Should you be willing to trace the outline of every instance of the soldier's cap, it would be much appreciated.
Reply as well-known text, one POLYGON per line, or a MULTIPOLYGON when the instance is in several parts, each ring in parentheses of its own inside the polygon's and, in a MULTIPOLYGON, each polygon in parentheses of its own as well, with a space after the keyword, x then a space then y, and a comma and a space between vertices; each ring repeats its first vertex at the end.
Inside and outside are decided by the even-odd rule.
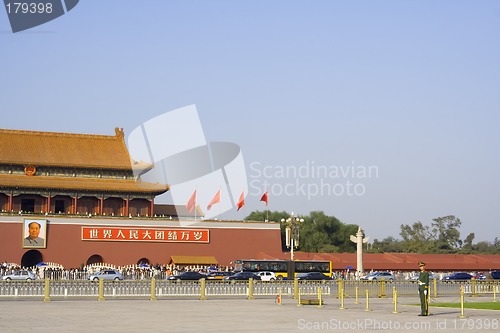
POLYGON ((425 266, 425 263, 423 262, 419 262, 418 265, 421 266, 425 266))

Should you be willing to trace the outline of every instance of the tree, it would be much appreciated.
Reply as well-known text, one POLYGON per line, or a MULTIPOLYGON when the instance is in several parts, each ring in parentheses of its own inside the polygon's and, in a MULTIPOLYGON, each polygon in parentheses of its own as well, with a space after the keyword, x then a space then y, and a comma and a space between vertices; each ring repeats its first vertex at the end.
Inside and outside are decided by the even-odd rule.
POLYGON ((464 240, 462 249, 462 253, 464 253, 468 254, 472 253, 473 247, 473 240, 475 237, 475 233, 470 233, 464 240))
POLYGON ((400 240, 398 240, 391 236, 385 238, 381 241, 374 239, 374 240, 371 247, 367 252, 374 253, 383 253, 385 252, 400 253, 404 252, 403 246, 403 242, 400 240))
POLYGON ((305 218, 303 223, 300 227, 300 250, 306 252, 323 252, 323 250, 326 246, 331 244, 328 234, 323 231, 319 229, 314 225, 314 221, 309 218, 305 218))
POLYGON ((437 252, 445 252, 450 253, 454 252, 462 245, 462 241, 460 239, 460 233, 458 229, 461 225, 460 219, 452 215, 449 216, 434 218, 431 224, 432 228, 432 237, 436 242, 434 246, 437 252))
MULTIPOLYGON (((299 225, 300 242, 299 243, 299 250, 307 252, 355 252, 357 246, 349 240, 349 235, 357 233, 358 225, 344 224, 333 216, 328 216, 321 211, 313 211, 307 216, 301 216, 305 221, 299 225)), ((286 219, 291 215, 286 212, 274 212, 266 211, 262 212, 256 211, 247 216, 245 220, 264 221, 268 216, 270 221, 281 221, 281 219, 286 219)), ((285 236, 286 222, 281 222, 282 248, 285 252, 286 248, 285 236)))
POLYGON ((356 235, 358 230, 359 226, 354 224, 342 224, 339 230, 336 234, 332 235, 332 242, 339 247, 339 252, 356 252, 357 245, 350 240, 350 235, 356 235))
POLYGON ((403 246, 404 252, 417 253, 427 253, 431 250, 431 246, 430 242, 431 236, 428 226, 424 226, 419 220, 411 226, 402 224, 400 234, 403 239, 403 246))

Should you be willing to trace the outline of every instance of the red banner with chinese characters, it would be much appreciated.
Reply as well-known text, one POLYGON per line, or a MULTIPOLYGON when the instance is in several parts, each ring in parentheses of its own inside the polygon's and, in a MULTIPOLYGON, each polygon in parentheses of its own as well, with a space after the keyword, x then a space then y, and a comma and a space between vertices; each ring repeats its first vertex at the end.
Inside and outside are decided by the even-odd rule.
POLYGON ((205 229, 190 229, 168 228, 141 228, 119 227, 106 227, 96 226, 94 227, 82 226, 82 240, 87 241, 131 241, 154 242, 182 242, 205 243, 209 243, 209 230, 205 229))

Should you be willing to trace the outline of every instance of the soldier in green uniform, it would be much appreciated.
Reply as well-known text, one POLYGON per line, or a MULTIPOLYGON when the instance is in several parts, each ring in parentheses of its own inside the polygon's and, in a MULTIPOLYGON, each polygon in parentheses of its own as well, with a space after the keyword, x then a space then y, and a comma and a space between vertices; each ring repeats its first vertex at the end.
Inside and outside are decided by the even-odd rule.
POLYGON ((419 262, 420 274, 419 273, 418 284, 418 289, 420 298, 421 308, 421 312, 418 316, 428 316, 429 314, 429 306, 428 302, 429 290, 429 273, 426 271, 424 262, 419 262))

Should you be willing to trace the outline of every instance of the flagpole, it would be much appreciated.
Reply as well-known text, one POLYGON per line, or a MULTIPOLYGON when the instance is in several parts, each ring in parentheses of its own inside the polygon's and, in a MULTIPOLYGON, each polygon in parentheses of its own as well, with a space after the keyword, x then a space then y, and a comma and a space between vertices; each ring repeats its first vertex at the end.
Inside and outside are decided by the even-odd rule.
MULTIPOLYGON (((270 221, 269 220, 269 216, 268 218, 269 213, 269 209, 267 208, 268 200, 266 200, 266 209, 267 207, 266 212, 266 222, 270 221)), ((269 193, 267 191, 267 187, 266 185, 265 192, 265 193, 269 193)))
POLYGON ((221 191, 221 187, 219 187, 219 211, 218 218, 220 221, 221 215, 220 217, 221 213, 222 197, 221 191))
POLYGON ((246 201, 245 203, 245 191, 243 191, 243 213, 242 211, 243 215, 243 218, 240 220, 244 221, 245 219, 245 217, 247 214, 246 215, 247 211, 247 205, 245 205, 246 201))
POLYGON ((266 205, 266 209, 265 210, 266 214, 265 218, 265 222, 269 221, 269 210, 267 206, 268 206, 268 195, 267 186, 265 190, 265 191, 260 200, 260 201, 264 201, 266 205))

